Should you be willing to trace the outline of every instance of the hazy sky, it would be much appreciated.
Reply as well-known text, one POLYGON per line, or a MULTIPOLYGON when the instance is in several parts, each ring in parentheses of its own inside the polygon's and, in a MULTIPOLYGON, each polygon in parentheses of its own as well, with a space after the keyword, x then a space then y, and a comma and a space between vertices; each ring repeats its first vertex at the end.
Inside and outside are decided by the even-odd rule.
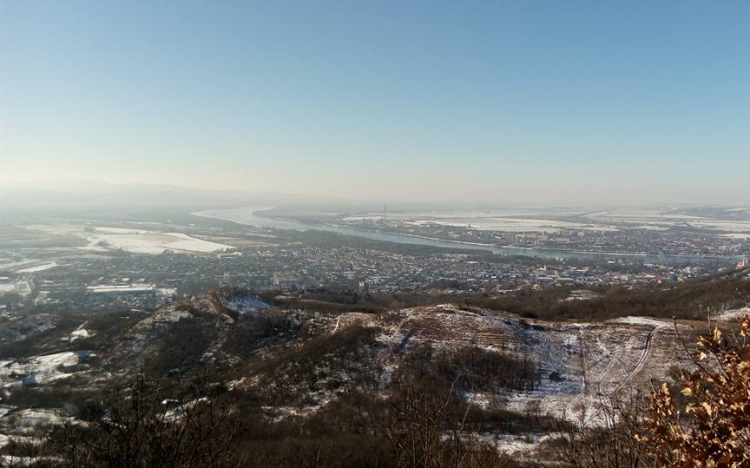
POLYGON ((207 188, 257 190, 375 198, 445 198, 540 201, 589 199, 730 202, 749 201, 750 161, 750 1, 533 1, 265 1, 48 1, 0 0, 0 186, 42 179, 93 179, 114 182, 166 183, 207 188))

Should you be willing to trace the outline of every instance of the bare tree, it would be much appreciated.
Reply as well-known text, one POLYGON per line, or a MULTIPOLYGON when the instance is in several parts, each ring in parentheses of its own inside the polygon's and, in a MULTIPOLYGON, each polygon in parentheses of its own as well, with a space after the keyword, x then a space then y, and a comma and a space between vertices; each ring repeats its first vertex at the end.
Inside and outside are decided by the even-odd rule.
POLYGON ((388 413, 388 423, 385 427, 385 435, 391 444, 399 467, 408 468, 499 468, 507 465, 509 459, 499 454, 496 448, 480 440, 481 427, 474 427, 468 423, 471 406, 462 402, 458 387, 463 376, 459 374, 448 386, 426 379, 409 375, 401 376, 394 381, 390 391, 388 413))
POLYGON ((140 374, 124 389, 116 391, 111 405, 104 416, 95 423, 86 425, 67 425, 53 437, 54 444, 65 457, 59 466, 132 468, 139 467, 217 467, 240 466, 233 447, 233 442, 240 430, 238 420, 234 417, 234 407, 232 394, 210 384, 205 374, 181 388, 181 393, 176 398, 157 383, 147 380, 144 374, 140 374))
POLYGON ((589 420, 595 420, 596 424, 585 424, 586 418, 582 418, 583 423, 575 425, 564 423, 559 424, 547 446, 549 458, 559 465, 576 468, 649 468, 658 466, 635 437, 640 431, 642 422, 647 415, 644 397, 640 391, 619 393, 603 399, 592 407, 582 406, 579 411, 590 416, 589 420))

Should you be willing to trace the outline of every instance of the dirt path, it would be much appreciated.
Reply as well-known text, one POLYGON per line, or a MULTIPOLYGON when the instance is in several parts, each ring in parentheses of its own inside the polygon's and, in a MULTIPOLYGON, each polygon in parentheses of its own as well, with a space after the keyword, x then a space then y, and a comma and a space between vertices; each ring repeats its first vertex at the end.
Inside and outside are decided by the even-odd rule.
POLYGON ((584 396, 588 394, 588 384, 589 386, 588 377, 588 368, 586 356, 586 342, 583 334, 583 330, 579 327, 579 335, 581 346, 582 371, 583 375, 583 394, 584 396))
POLYGON ((635 367, 615 389, 612 393, 616 392, 635 377, 644 367, 651 350, 651 345, 653 338, 661 327, 657 326, 654 329, 650 331, 646 338, 645 342, 645 346, 643 351, 635 367))

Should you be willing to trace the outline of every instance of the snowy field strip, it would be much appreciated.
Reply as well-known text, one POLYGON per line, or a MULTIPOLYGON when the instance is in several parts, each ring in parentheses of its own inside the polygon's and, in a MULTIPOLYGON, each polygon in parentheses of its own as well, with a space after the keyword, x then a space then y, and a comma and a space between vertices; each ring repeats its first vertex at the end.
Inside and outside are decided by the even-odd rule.
POLYGON ((32 273, 44 271, 54 268, 58 266, 60 266, 55 262, 51 262, 45 264, 33 267, 23 269, 16 271, 19 273, 32 273))
POLYGON ((134 284, 116 285, 106 285, 90 286, 86 288, 89 292, 96 293, 111 293, 118 292, 129 293, 148 292, 152 291, 156 288, 153 284, 145 283, 132 283, 134 284))
MULTIPOLYGON (((413 212, 397 212, 389 213, 389 218, 400 219, 406 221, 422 221, 453 219, 474 219, 478 221, 488 218, 510 218, 514 217, 534 215, 534 212, 521 210, 515 211, 492 211, 470 210, 460 211, 435 211, 413 212)), ((384 213, 380 211, 342 218, 343 221, 368 221, 381 219, 384 213)))
POLYGON ((15 269, 21 268, 27 265, 33 265, 41 260, 35 259, 27 259, 24 260, 6 263, 0 264, 0 271, 17 270, 15 269))
POLYGON ((714 229, 722 231, 726 231, 729 233, 750 233, 750 221, 724 220, 702 220, 700 221, 690 222, 690 225, 697 227, 710 229, 714 229))
POLYGON ((623 323, 635 325, 644 325, 656 327, 660 327, 669 326, 670 324, 669 322, 646 317, 632 316, 627 316, 629 317, 624 317, 613 320, 615 322, 619 323, 623 323))
POLYGON ((425 219, 415 220, 414 224, 437 224, 446 226, 465 227, 470 225, 472 228, 482 230, 493 230, 509 232, 529 232, 552 233, 558 232, 562 230, 582 230, 605 231, 616 231, 617 227, 601 224, 587 224, 563 221, 543 219, 488 217, 479 218, 465 217, 467 218, 425 219))
POLYGON ((232 249, 230 246, 194 238, 185 234, 177 233, 166 233, 170 236, 174 236, 177 240, 164 245, 167 249, 176 250, 209 253, 228 249, 232 249))
POLYGON ((750 306, 739 309, 728 310, 720 314, 717 318, 720 321, 734 321, 745 316, 750 315, 750 306))
POLYGON ((741 240, 750 240, 750 232, 746 233, 732 233, 722 234, 722 237, 741 240))
POLYGON ((654 220, 663 219, 670 219, 674 220, 679 219, 707 219, 701 217, 676 213, 674 213, 668 210, 646 209, 614 209, 610 210, 604 210, 586 215, 590 218, 630 219, 650 219, 654 220))

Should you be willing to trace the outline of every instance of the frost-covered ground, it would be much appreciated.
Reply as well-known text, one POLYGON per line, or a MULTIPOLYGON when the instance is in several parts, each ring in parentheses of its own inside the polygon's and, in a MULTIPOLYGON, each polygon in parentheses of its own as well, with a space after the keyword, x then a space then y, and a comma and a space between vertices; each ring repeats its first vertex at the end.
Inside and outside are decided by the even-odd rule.
POLYGON ((57 380, 71 377, 78 369, 79 364, 93 355, 87 351, 71 351, 46 355, 34 356, 22 359, 0 361, 0 385, 5 387, 19 385, 45 385, 57 380))
MULTIPOLYGON (((90 359, 96 355, 88 351, 66 351, 56 353, 31 356, 24 358, 6 359, 0 360, 0 387, 4 398, 10 395, 22 395, 40 391, 47 391, 52 388, 63 388, 73 391, 86 387, 85 381, 94 386, 96 380, 90 374, 90 359), (68 380, 74 377, 78 378, 75 386, 68 380)), ((75 407, 66 404, 66 400, 59 400, 57 408, 37 407, 35 404, 17 407, 9 404, 0 405, 0 433, 5 436, 0 438, 0 448, 12 441, 32 444, 41 443, 39 432, 48 430, 50 426, 59 424, 65 421, 72 420, 69 415, 70 411, 75 411, 75 407)), ((91 335, 83 326, 72 332, 71 337, 84 338, 91 335)), ((23 460, 15 459, 13 466, 23 466, 23 460)))
POLYGON ((49 314, 39 313, 22 319, 6 322, 0 330, 0 342, 5 343, 12 343, 30 338, 55 328, 61 320, 59 316, 49 314))
POLYGON ((243 314, 255 312, 269 308, 271 306, 254 296, 245 294, 238 294, 234 295, 228 294, 224 294, 221 298, 223 305, 231 309, 243 314))
MULTIPOLYGON (((481 310, 463 310, 450 305, 430 307, 421 307, 392 312, 384 317, 362 314, 349 314, 341 318, 339 326, 355 322, 380 326, 386 330, 378 339, 389 349, 407 350, 419 343, 429 342, 438 347, 478 346, 489 350, 513 352, 520 356, 528 356, 542 366, 542 377, 539 386, 532 391, 505 392, 506 408, 523 413, 530 402, 538 402, 542 412, 577 422, 583 419, 588 425, 601 423, 596 409, 609 401, 617 392, 646 384, 651 377, 664 380, 670 367, 687 359, 675 342, 674 328, 671 322, 639 317, 630 317, 602 323, 583 323, 549 322, 519 318, 515 315, 481 310)), ((488 402, 491 396, 479 394, 471 397, 478 402, 488 402)), ((389 369, 388 362, 383 362, 383 369, 389 369)))
MULTIPOLYGON (((10 411, 0 414, 0 450, 12 444, 22 444, 26 446, 41 446, 45 441, 45 433, 51 426, 60 425, 66 422, 75 422, 65 412, 59 409, 11 409, 10 411)), ((50 457, 27 456, 23 449, 20 455, 14 455, 8 454, 0 456, 0 466, 14 467, 35 466, 40 462, 46 467, 45 463, 54 459, 50 457)))
MULTIPOLYGON (((542 413, 593 426, 603 423, 597 409, 610 404, 611 398, 631 387, 644 388, 650 379, 665 381, 671 366, 686 364, 686 356, 677 342, 673 322, 643 317, 629 317, 598 323, 552 322, 524 318, 508 313, 447 305, 417 307, 380 313, 309 314, 305 316, 305 333, 290 339, 270 339, 252 355, 241 355, 230 347, 224 348, 226 332, 249 317, 242 314, 270 307, 255 296, 222 290, 203 294, 172 304, 152 313, 147 313, 95 361, 84 362, 92 355, 84 351, 61 352, 18 359, 0 360, 0 386, 11 392, 29 390, 23 385, 44 387, 69 378, 95 386, 102 375, 90 368, 98 361, 108 377, 137 369, 144 357, 157 350, 159 342, 177 321, 192 320, 196 326, 217 331, 200 359, 222 359, 233 366, 231 387, 241 389, 254 386, 270 388, 259 372, 242 374, 242 366, 255 359, 275 358, 322 335, 340 333, 355 324, 378 327, 377 343, 368 342, 364 358, 347 361, 347 366, 331 367, 328 354, 314 357, 316 373, 315 381, 298 384, 291 378, 282 390, 302 394, 303 398, 267 408, 266 414, 277 419, 310 415, 335 403, 361 370, 375 371, 379 390, 386 389, 406 354, 423 344, 430 344, 433 348, 453 350, 468 346, 527 357, 541 367, 541 379, 532 391, 495 390, 491 392, 466 394, 464 398, 484 407, 502 407, 522 414, 535 407, 542 413), (330 387, 324 384, 329 380, 341 383, 330 387)), ((57 422, 67 417, 62 409, 48 410, 0 407, 0 423, 8 427, 23 418, 25 429, 57 422)), ((509 453, 528 453, 548 436, 540 434, 487 434, 488 440, 509 453)), ((92 336, 91 325, 85 322, 65 335, 70 342, 92 336)), ((276 309, 294 321, 293 315, 308 312, 276 309)), ((727 312, 727 317, 735 317, 746 309, 727 312)), ((290 362, 289 372, 295 372, 297 359, 290 362)), ((47 322, 38 318, 40 325, 47 322)))
POLYGON ((85 339, 96 335, 85 328, 88 322, 83 322, 77 329, 70 333, 68 338, 71 343, 79 339, 85 339))
POLYGON ((566 301, 590 300, 594 299, 599 298, 603 296, 602 294, 594 291, 588 290, 573 290, 568 297, 563 300, 566 301))
POLYGON ((62 422, 65 418, 62 410, 56 409, 22 409, 9 413, 4 417, 9 418, 15 418, 23 421, 23 426, 29 429, 37 427, 47 426, 51 424, 56 424, 62 422))
POLYGON ((717 318, 720 321, 735 321, 740 318, 750 315, 750 306, 738 309, 727 310, 720 313, 717 318))

